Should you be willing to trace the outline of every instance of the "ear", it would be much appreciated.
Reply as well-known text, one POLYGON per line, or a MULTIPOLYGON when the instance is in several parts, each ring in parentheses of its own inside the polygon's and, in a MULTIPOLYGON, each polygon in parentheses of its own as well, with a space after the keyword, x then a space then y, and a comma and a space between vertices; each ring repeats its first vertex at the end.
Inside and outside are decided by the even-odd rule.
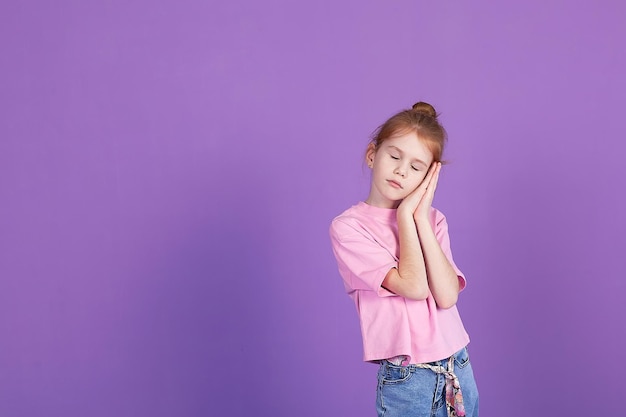
POLYGON ((376 152, 375 145, 376 144, 370 143, 367 148, 366 153, 366 162, 369 168, 373 168, 373 167, 374 160, 376 152))

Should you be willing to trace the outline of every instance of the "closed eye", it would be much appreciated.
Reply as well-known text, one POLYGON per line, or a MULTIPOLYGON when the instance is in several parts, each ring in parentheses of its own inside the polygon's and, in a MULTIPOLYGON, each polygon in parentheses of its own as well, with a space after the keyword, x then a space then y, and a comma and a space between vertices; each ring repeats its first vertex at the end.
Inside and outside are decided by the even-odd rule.
POLYGON ((390 155, 391 158, 395 160, 399 160, 399 157, 393 156, 395 155, 390 155))
POLYGON ((418 171, 419 171, 421 170, 417 167, 413 166, 411 166, 413 170, 418 171))

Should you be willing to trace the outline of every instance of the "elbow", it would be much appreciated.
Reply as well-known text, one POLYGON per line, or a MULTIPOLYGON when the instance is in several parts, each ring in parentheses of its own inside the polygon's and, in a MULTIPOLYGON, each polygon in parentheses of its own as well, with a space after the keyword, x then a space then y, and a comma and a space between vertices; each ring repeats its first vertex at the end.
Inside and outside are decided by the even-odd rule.
POLYGON ((425 300, 429 297, 430 293, 429 289, 427 288, 415 287, 415 288, 411 288, 410 290, 406 292, 404 296, 409 299, 417 301, 421 301, 425 300))
POLYGON ((441 297, 441 299, 437 299, 436 301, 437 305, 440 309, 447 309, 451 308, 456 305, 456 304, 458 300, 458 294, 454 294, 446 297, 441 297))

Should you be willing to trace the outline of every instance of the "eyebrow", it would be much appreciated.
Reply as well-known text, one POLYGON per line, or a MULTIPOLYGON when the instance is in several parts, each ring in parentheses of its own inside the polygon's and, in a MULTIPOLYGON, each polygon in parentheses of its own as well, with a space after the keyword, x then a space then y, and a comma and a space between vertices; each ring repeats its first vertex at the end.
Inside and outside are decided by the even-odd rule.
MULTIPOLYGON (((404 152, 399 148, 393 145, 389 145, 389 148, 392 148, 396 150, 402 154, 404 154, 404 152)), ((419 162, 425 166, 427 165, 425 162, 417 158, 413 158, 413 161, 419 162)))

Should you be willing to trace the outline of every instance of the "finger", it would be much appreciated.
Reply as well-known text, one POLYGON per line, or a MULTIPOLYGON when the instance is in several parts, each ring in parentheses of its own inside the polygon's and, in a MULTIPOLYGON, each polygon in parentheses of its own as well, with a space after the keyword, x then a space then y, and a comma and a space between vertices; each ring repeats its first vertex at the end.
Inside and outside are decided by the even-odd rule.
MULTIPOLYGON (((404 199, 408 204, 413 205, 417 205, 421 203, 424 199, 432 200, 432 195, 427 197, 427 193, 429 193, 429 188, 432 188, 431 184, 434 178, 438 173, 440 167, 440 163, 435 162, 431 164, 426 175, 418 187, 414 190, 404 199)), ((435 183, 436 186, 436 180, 435 183)))
POLYGON ((430 182, 437 168, 437 163, 433 163, 429 168, 426 175, 422 181, 420 185, 420 187, 426 188, 430 182))
POLYGON ((425 198, 429 200, 430 202, 433 199, 435 190, 436 190, 439 177, 439 175, 441 168, 441 164, 437 163, 434 171, 425 189, 425 198))
POLYGON ((431 188, 433 192, 435 191, 438 183, 439 176, 441 169, 441 163, 437 163, 437 165, 434 173, 430 180, 430 181, 427 187, 430 191, 431 188))

